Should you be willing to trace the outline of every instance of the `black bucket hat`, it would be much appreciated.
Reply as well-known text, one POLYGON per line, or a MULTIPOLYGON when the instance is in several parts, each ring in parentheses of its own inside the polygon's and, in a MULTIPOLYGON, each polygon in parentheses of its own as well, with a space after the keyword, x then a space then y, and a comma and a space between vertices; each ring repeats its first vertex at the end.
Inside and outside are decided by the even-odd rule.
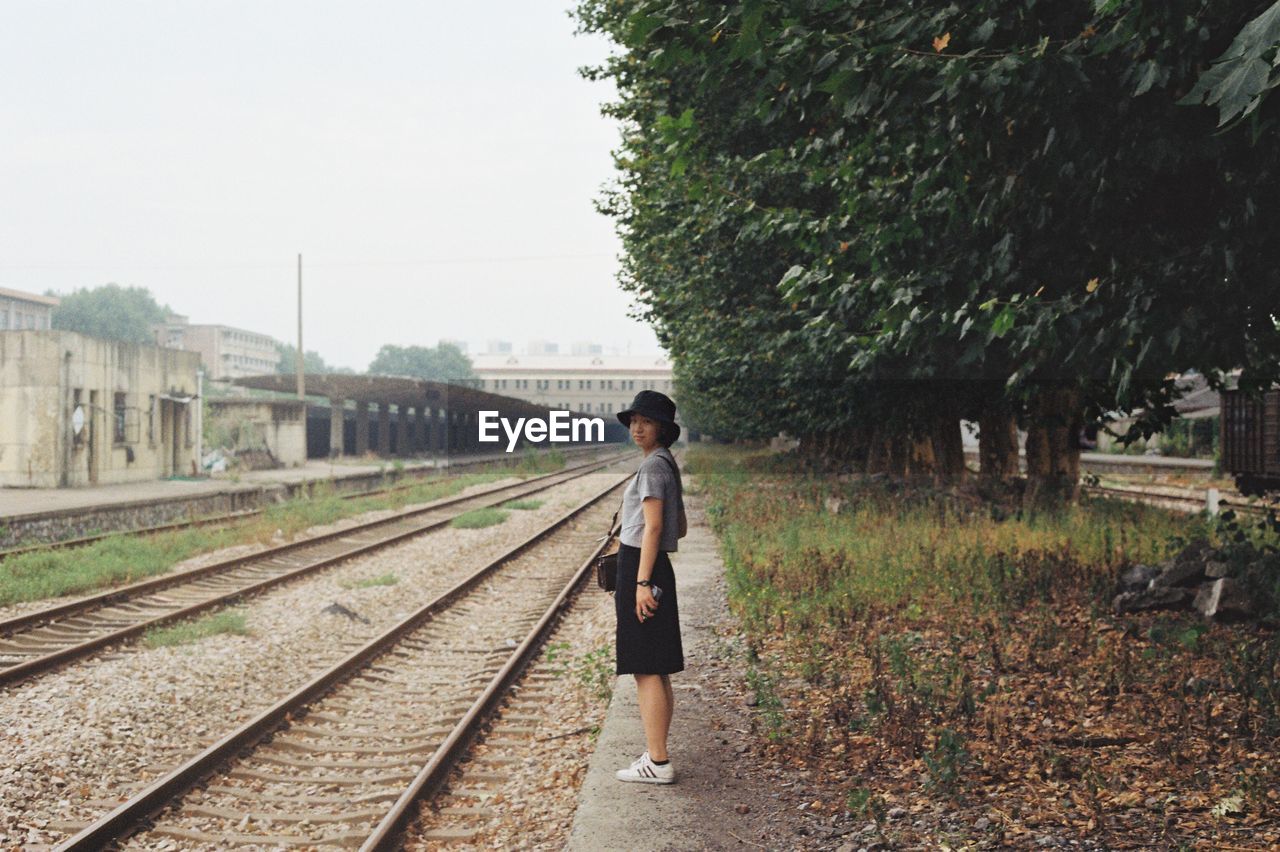
POLYGON ((639 414, 661 423, 666 423, 673 427, 673 433, 672 442, 678 439, 682 428, 675 422, 676 407, 673 401, 664 394, 651 390, 642 390, 637 394, 629 408, 617 413, 617 419, 625 426, 629 427, 632 414, 639 414))

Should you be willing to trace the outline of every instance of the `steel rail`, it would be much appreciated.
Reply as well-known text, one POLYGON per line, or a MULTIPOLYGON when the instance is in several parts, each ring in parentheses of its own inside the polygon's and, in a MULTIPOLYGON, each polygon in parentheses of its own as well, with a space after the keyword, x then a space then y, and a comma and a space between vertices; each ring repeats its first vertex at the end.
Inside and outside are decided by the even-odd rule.
POLYGON ((118 603, 143 592, 152 592, 239 567, 249 562, 273 558, 293 551, 387 525, 463 502, 472 501, 485 496, 599 465, 603 466, 612 462, 598 459, 509 485, 487 488, 468 495, 443 498, 414 509, 403 510, 386 517, 341 530, 305 537, 249 554, 174 573, 165 574, 71 600, 0 621, 0 638, 17 629, 52 620, 108 604, 118 603))
MULTIPOLYGON (((628 474, 566 512, 546 527, 514 546, 382 633, 346 658, 147 787, 118 807, 55 848, 61 850, 96 850, 123 836, 201 781, 225 761, 259 742, 289 718, 395 646, 400 640, 443 610, 505 564, 557 530, 614 491, 632 475, 628 474)), ((579 578, 591 563, 590 557, 575 574, 579 578)), ((562 594, 555 605, 561 605, 562 594)))
MULTIPOLYGON (((87 640, 31 659, 0 670, 0 684, 11 683, 49 670, 69 661, 86 656, 104 647, 139 635, 152 628, 186 618, 203 611, 215 608, 352 558, 387 547, 449 523, 454 518, 448 517, 395 533, 373 542, 361 544, 296 568, 148 619, 116 629, 87 640)), ((493 505, 541 491, 615 463, 617 459, 591 462, 573 469, 574 474, 551 482, 539 479, 542 484, 493 501, 493 505)), ((346 529, 346 535, 369 527, 346 529)), ((518 486, 509 486, 490 490, 509 490, 518 486)), ((564 476, 565 470, 549 476, 564 476)), ((484 494, 461 499, 473 500, 484 494)), ((427 510, 414 510, 415 515, 427 510)), ((439 509, 442 505, 437 504, 431 509, 439 509)))
POLYGON ((591 570, 595 559, 609 543, 603 540, 575 572, 552 603, 480 695, 473 703, 360 848, 361 852, 397 849, 399 837, 412 814, 413 805, 420 800, 434 795, 438 791, 512 685, 524 671, 563 615, 575 593, 591 570))
MULTIPOLYGON (((1194 496, 1189 494, 1174 494, 1098 485, 1082 485, 1081 489, 1087 494, 1166 508, 1174 508, 1173 504, 1181 511, 1185 511, 1193 514, 1205 510, 1207 506, 1207 498, 1194 496)), ((1245 514, 1264 516, 1267 511, 1276 511, 1276 506, 1248 504, 1229 498, 1219 498, 1219 511, 1230 510, 1245 514)))

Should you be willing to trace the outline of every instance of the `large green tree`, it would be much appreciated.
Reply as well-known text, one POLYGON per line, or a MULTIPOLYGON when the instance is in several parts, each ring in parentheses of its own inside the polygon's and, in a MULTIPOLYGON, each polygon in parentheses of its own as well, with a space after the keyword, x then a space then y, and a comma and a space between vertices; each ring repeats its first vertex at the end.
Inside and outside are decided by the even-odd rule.
POLYGON ((53 328, 78 332, 91 336, 119 341, 147 344, 156 342, 152 326, 162 323, 171 312, 169 308, 158 303, 148 289, 140 287, 125 287, 112 283, 98 287, 78 289, 69 294, 59 296, 60 304, 53 309, 51 323, 53 328))
MULTIPOLYGON (((318 352, 313 350, 306 350, 304 356, 304 369, 306 373, 313 374, 346 373, 354 372, 349 368, 343 368, 328 364, 318 352)), ((296 359, 297 347, 288 343, 276 342, 276 348, 279 355, 276 372, 282 374, 293 374, 296 370, 296 359)))
POLYGON ((368 372, 372 374, 412 377, 422 379, 446 382, 460 382, 475 379, 470 360, 456 345, 442 342, 435 347, 384 345, 369 366, 368 372))
POLYGON ((1013 424, 1026 426, 1032 479, 1061 485, 1075 481, 1075 433, 1083 418, 1114 409, 1144 408, 1143 429, 1156 429, 1169 414, 1170 372, 1196 367, 1215 381, 1238 365, 1257 383, 1274 377, 1280 354, 1272 312, 1279 302, 1275 242, 1267 231, 1277 205, 1275 149, 1259 143, 1276 119, 1265 103, 1250 115, 1251 133, 1216 135, 1211 111, 1177 104, 1257 9, 1250 3, 997 0, 958 5, 800 0, 722 4, 645 0, 588 0, 578 10, 584 29, 606 33, 624 49, 593 74, 613 78, 621 98, 609 111, 623 121, 618 184, 602 206, 617 217, 627 254, 624 277, 671 350, 693 398, 733 423, 753 407, 753 428, 790 429, 830 453, 835 446, 890 469, 957 473, 959 416, 983 422, 984 462, 1003 477, 1016 470, 1013 424))

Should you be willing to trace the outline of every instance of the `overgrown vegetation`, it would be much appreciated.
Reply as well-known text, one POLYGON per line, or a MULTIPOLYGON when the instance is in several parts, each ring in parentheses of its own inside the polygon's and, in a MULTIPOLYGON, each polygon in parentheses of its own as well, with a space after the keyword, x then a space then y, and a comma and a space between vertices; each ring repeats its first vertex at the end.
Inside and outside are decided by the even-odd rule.
POLYGON ((340 584, 343 588, 352 589, 365 588, 394 585, 398 583, 399 579, 396 574, 388 572, 380 575, 349 581, 345 581, 340 584))
MULTIPOLYGON (((867 817, 898 803, 945 800, 964 825, 985 819, 990 829, 966 834, 1020 847, 1044 832, 1169 847, 1194 840, 1280 842, 1280 653, 1276 529, 1179 516, 1134 504, 1094 501, 1049 513, 999 513, 960 490, 919 489, 867 478, 825 479, 787 472, 785 461, 759 453, 700 448, 689 452, 688 468, 699 476, 725 559, 731 606, 740 621, 757 720, 775 759, 816 769, 840 806, 867 817), (1201 535, 1213 541, 1271 613, 1259 623, 1217 624, 1183 612, 1113 616, 1109 606, 1119 571, 1133 562, 1158 562, 1201 535)), ((907 846, 928 841, 905 823, 881 823, 907 846)))
POLYGON ((544 501, 533 499, 521 499, 504 503, 501 508, 513 510, 535 510, 539 508, 543 505, 544 501))
POLYGON ((469 529, 485 528, 503 523, 509 515, 508 511, 494 507, 485 507, 469 511, 453 519, 450 525, 456 528, 469 529))
POLYGON ((154 628, 145 633, 143 641, 148 647, 155 648, 189 644, 211 636, 220 634, 247 635, 249 632, 244 613, 236 611, 224 611, 211 614, 198 619, 167 626, 154 628))
MULTIPOLYGON (((316 489, 311 496, 269 507, 258 515, 229 528, 194 528, 138 537, 121 534, 75 549, 37 551, 0 560, 0 606, 73 594, 82 594, 163 574, 176 564, 199 554, 245 543, 269 544, 290 540, 310 528, 371 511, 393 510, 446 497, 472 486, 515 475, 530 475, 532 465, 523 460, 518 467, 423 480, 382 494, 343 500, 329 486, 316 489)), ((541 460, 537 463, 551 470, 557 469, 554 460, 541 460)))
POLYGON ((610 701, 615 678, 614 651, 612 644, 605 644, 579 655, 569 654, 569 642, 560 641, 548 645, 545 654, 546 661, 553 665, 553 672, 559 676, 571 679, 577 687, 585 690, 603 705, 610 701))

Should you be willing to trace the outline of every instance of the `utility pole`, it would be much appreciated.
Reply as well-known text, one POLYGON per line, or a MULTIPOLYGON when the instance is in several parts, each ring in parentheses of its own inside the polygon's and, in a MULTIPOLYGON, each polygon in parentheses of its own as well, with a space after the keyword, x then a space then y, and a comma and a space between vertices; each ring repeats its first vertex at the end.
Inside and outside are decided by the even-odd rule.
POLYGON ((305 399, 305 378, 303 341, 302 286, 302 256, 299 252, 297 259, 297 347, 295 363, 297 386, 297 395, 300 401, 305 399))

